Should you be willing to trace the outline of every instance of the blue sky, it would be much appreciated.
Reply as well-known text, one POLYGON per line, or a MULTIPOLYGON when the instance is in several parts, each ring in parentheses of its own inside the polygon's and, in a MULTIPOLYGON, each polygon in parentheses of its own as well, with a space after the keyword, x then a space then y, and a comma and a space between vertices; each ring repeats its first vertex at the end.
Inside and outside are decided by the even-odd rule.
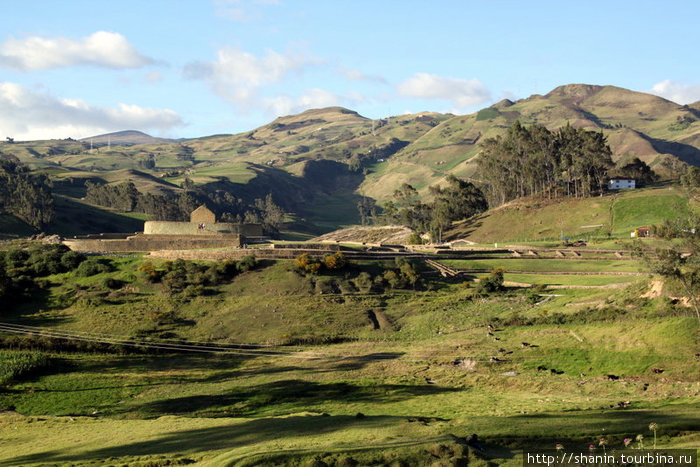
POLYGON ((608 84, 659 95, 682 104, 700 100, 700 57, 695 36, 700 9, 697 1, 589 1, 584 3, 561 1, 302 1, 280 0, 133 1, 27 1, 6 6, 0 40, 0 137, 11 136, 16 139, 79 138, 111 131, 138 129, 157 136, 190 137, 247 131, 281 116, 332 104, 347 107, 371 118, 426 111, 470 113, 505 98, 520 99, 569 83, 608 84))

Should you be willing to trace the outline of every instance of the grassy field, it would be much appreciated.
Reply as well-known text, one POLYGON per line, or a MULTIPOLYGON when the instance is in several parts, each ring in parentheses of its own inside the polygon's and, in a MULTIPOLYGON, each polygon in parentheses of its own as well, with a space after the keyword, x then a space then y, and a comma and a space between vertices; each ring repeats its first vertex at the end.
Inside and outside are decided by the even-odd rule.
POLYGON ((504 259, 462 260, 441 260, 440 262, 457 269, 479 269, 492 270, 496 268, 502 268, 510 272, 520 271, 533 272, 617 272, 639 272, 642 266, 639 261, 627 260, 616 260, 542 259, 502 258, 504 259))
POLYGON ((592 240, 591 244, 606 245, 606 239, 625 240, 630 238, 630 232, 639 227, 662 224, 666 219, 687 218, 696 207, 689 203, 687 196, 677 187, 667 186, 625 191, 605 196, 582 199, 569 199, 552 201, 537 199, 522 199, 511 202, 469 220, 456 223, 446 235, 447 240, 466 238, 477 243, 512 242, 524 243, 548 241, 553 247, 563 238, 592 240))
MULTIPOLYGON (((109 258, 114 271, 83 278, 67 273, 47 277, 45 292, 3 314, 3 321, 68 332, 120 336, 133 342, 170 343, 189 341, 267 344, 261 348, 230 349, 224 353, 124 351, 100 349, 46 349, 49 366, 16 378, 0 389, 0 445, 0 465, 81 464, 95 463, 149 465, 197 462, 205 465, 309 465, 316 460, 331 465, 390 465, 400 459, 407 465, 429 465, 467 457, 475 464, 521 465, 520 448, 550 448, 557 443, 582 448, 604 435, 612 446, 621 445, 623 437, 650 436, 648 424, 659 423, 659 446, 691 446, 699 440, 695 422, 700 412, 697 358, 697 322, 685 308, 663 299, 641 299, 647 280, 634 276, 557 276, 542 274, 507 275, 505 279, 576 285, 613 285, 624 279, 635 281, 627 288, 562 290, 542 304, 531 300, 532 290, 511 289, 499 294, 478 296, 473 285, 429 279, 417 291, 387 288, 363 294, 349 285, 361 271, 375 276, 391 265, 367 262, 337 274, 304 277, 293 271, 292 261, 267 262, 198 297, 169 296, 161 284, 148 282, 139 270, 147 259, 136 257, 109 258), (487 450, 481 454, 459 443, 476 432, 487 450), (107 277, 118 280, 121 288, 106 290, 107 277)), ((530 264, 541 262, 548 270, 557 260, 512 260, 530 264)), ((566 271, 586 266, 587 261, 566 262, 566 271)), ((1 351, 0 361, 17 351, 1 351)))

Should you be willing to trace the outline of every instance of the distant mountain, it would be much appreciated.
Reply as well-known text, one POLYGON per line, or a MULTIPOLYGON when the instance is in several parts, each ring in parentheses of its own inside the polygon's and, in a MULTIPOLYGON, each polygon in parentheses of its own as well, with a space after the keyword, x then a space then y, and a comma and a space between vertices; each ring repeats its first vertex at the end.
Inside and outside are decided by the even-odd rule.
MULTIPOLYGON (((477 162, 483 140, 504 134, 516 119, 525 124, 541 124, 552 130, 569 125, 604 132, 618 164, 638 156, 661 175, 669 175, 683 166, 680 160, 700 167, 700 102, 682 106, 657 96, 612 86, 571 84, 558 87, 543 95, 535 95, 514 101, 507 99, 468 115, 458 115, 427 112, 376 119, 368 119, 351 110, 340 107, 315 109, 279 118, 258 128, 236 135, 215 135, 185 140, 155 138, 138 131, 117 132, 76 141, 58 140, 10 143, 0 142, 0 153, 5 157, 15 157, 34 167, 51 169, 54 178, 99 177, 112 183, 132 178, 124 169, 139 170, 180 187, 187 177, 203 189, 227 191, 236 198, 263 198, 269 193, 289 210, 326 228, 351 223, 361 195, 383 204, 404 182, 413 185, 420 194, 428 195, 428 187, 443 182, 448 175, 478 179, 477 162), (104 147, 108 140, 112 144, 111 150, 104 147), (96 147, 90 150, 90 139, 96 147)), ((177 188, 164 185, 145 185, 147 189, 169 190, 177 188)))
POLYGON ((127 145, 162 143, 172 143, 182 141, 180 140, 154 137, 140 131, 134 130, 125 130, 116 132, 98 135, 80 139, 80 141, 89 142, 96 144, 127 145))

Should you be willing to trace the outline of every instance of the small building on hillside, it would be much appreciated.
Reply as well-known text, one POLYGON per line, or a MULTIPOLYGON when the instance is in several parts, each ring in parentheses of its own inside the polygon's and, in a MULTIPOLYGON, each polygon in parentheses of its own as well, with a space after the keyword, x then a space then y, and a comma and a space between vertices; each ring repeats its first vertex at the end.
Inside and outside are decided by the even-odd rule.
POLYGON ((634 238, 648 238, 653 236, 651 232, 650 227, 646 226, 644 227, 640 227, 631 232, 631 237, 634 238))
POLYGON ((608 189, 612 190, 627 189, 636 189, 636 180, 627 178, 613 178, 608 181, 608 189))

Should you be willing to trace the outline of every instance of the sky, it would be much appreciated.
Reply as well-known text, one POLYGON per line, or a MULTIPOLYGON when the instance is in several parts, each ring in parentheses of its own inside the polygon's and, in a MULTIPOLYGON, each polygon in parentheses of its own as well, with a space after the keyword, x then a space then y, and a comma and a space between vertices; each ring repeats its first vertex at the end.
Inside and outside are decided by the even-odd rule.
POLYGON ((313 108, 343 105, 371 119, 427 111, 469 114, 506 98, 514 100, 548 92, 558 86, 573 83, 611 85, 652 93, 684 105, 700 100, 700 56, 696 36, 700 2, 667 0, 547 1, 306 0, 78 1, 6 1, 0 33, 0 137, 18 140, 86 137, 108 132, 132 129, 163 137, 184 138, 249 131, 282 116, 313 108))

